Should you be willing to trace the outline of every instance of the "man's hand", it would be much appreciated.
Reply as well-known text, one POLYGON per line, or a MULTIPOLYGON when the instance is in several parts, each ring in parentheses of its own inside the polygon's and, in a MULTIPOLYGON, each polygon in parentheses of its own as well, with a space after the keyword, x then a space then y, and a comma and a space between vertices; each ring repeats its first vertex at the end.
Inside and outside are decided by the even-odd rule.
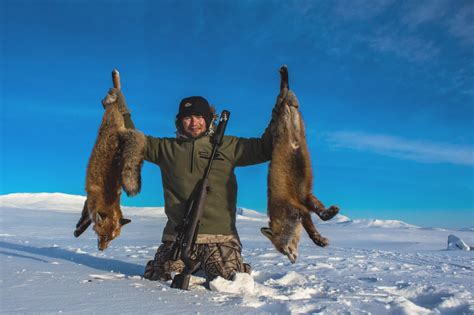
POLYGON ((105 109, 108 105, 109 105, 117 101, 117 90, 113 88, 111 89, 109 89, 108 93, 102 101, 102 104, 105 109))
POLYGON ((297 108, 299 107, 299 103, 297 98, 293 91, 289 89, 285 99, 285 100, 289 107, 290 106, 297 108))
POLYGON ((292 90, 288 90, 284 92, 286 93, 279 93, 276 100, 276 103, 272 111, 272 121, 276 121, 281 111, 282 106, 289 105, 287 106, 292 106, 298 108, 299 104, 298 100, 296 96, 292 90))
POLYGON ((123 93, 119 90, 115 88, 110 88, 112 89, 109 89, 108 93, 102 101, 104 108, 114 102, 117 102, 118 107, 119 111, 122 115, 126 114, 130 114, 130 111, 127 106, 123 93))

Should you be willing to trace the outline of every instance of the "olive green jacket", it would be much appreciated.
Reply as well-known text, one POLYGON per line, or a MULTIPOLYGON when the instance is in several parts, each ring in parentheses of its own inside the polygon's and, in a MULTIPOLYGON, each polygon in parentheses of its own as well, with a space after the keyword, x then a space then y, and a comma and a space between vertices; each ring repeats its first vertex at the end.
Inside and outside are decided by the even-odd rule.
MULTIPOLYGON (((237 167, 259 164, 271 160, 272 138, 268 127, 261 138, 242 138, 231 136, 224 136, 223 142, 218 150, 209 175, 209 189, 198 233, 202 235, 238 236, 236 225, 237 180, 233 170, 237 167)), ((205 135, 196 139, 188 139, 183 137, 171 138, 158 138, 147 135, 147 143, 145 159, 159 166, 161 170, 165 204, 165 212, 168 218, 163 234, 162 241, 174 241, 177 233, 175 229, 181 222, 185 213, 187 204, 197 184, 201 179, 208 164, 212 149, 209 135, 205 135)), ((124 114, 127 128, 135 128, 129 114, 124 114)))

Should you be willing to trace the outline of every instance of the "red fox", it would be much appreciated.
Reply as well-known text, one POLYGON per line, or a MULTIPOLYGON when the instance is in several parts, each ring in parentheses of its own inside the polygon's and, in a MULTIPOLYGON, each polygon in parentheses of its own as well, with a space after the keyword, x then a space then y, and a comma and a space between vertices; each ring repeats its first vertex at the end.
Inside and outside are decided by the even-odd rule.
POLYGON ((286 66, 281 66, 280 71, 281 78, 280 93, 276 105, 280 113, 272 129, 273 145, 272 159, 269 166, 268 185, 268 202, 269 228, 261 228, 262 233, 271 240, 277 250, 286 255, 293 264, 296 260, 298 255, 298 247, 302 226, 316 245, 324 247, 329 244, 328 240, 319 234, 314 225, 311 218, 311 212, 315 213, 323 220, 328 220, 335 216, 340 209, 334 205, 328 209, 312 194, 312 173, 309 152, 307 146, 303 121, 299 109, 299 103, 294 93, 289 90, 288 77, 288 71, 286 66))
MULTIPOLYGON (((145 136, 140 132, 125 128, 123 116, 118 109, 116 94, 111 91, 102 102, 105 110, 98 136, 88 163, 86 181, 87 199, 83 208, 81 217, 76 226, 74 234, 77 238, 87 229, 90 224, 94 223, 93 228, 98 237, 98 250, 105 250, 111 241, 120 235, 122 226, 132 221, 123 217, 120 206, 121 188, 123 187, 128 195, 135 195, 141 190, 141 176, 140 172, 144 157, 146 140, 145 136)), ((118 71, 113 73, 115 87, 119 89, 119 82, 118 71)))

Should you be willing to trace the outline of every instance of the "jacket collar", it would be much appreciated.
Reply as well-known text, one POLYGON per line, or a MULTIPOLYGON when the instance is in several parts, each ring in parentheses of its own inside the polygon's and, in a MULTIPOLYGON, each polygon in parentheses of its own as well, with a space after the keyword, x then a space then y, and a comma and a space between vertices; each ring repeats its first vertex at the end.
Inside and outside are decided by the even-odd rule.
POLYGON ((180 140, 189 141, 193 141, 209 136, 209 132, 207 131, 198 137, 196 138, 191 138, 184 134, 179 131, 176 131, 176 138, 180 140))

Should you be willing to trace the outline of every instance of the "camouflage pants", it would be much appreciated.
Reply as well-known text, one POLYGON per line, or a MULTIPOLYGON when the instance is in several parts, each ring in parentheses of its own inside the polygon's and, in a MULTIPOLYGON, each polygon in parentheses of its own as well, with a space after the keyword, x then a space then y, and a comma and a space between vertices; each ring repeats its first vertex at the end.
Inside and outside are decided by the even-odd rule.
MULTIPOLYGON (((218 276, 231 280, 234 274, 238 272, 243 272, 250 273, 251 269, 249 265, 243 262, 241 255, 241 244, 236 240, 220 243, 198 244, 195 245, 191 259, 197 259, 201 264, 201 270, 205 273, 208 280, 211 280, 218 276)), ((184 268, 184 263, 180 260, 174 261, 169 259, 174 242, 164 242, 158 249, 154 259, 148 262, 145 268, 144 278, 151 280, 162 280, 166 281, 171 279, 171 272, 181 273, 184 268)))

